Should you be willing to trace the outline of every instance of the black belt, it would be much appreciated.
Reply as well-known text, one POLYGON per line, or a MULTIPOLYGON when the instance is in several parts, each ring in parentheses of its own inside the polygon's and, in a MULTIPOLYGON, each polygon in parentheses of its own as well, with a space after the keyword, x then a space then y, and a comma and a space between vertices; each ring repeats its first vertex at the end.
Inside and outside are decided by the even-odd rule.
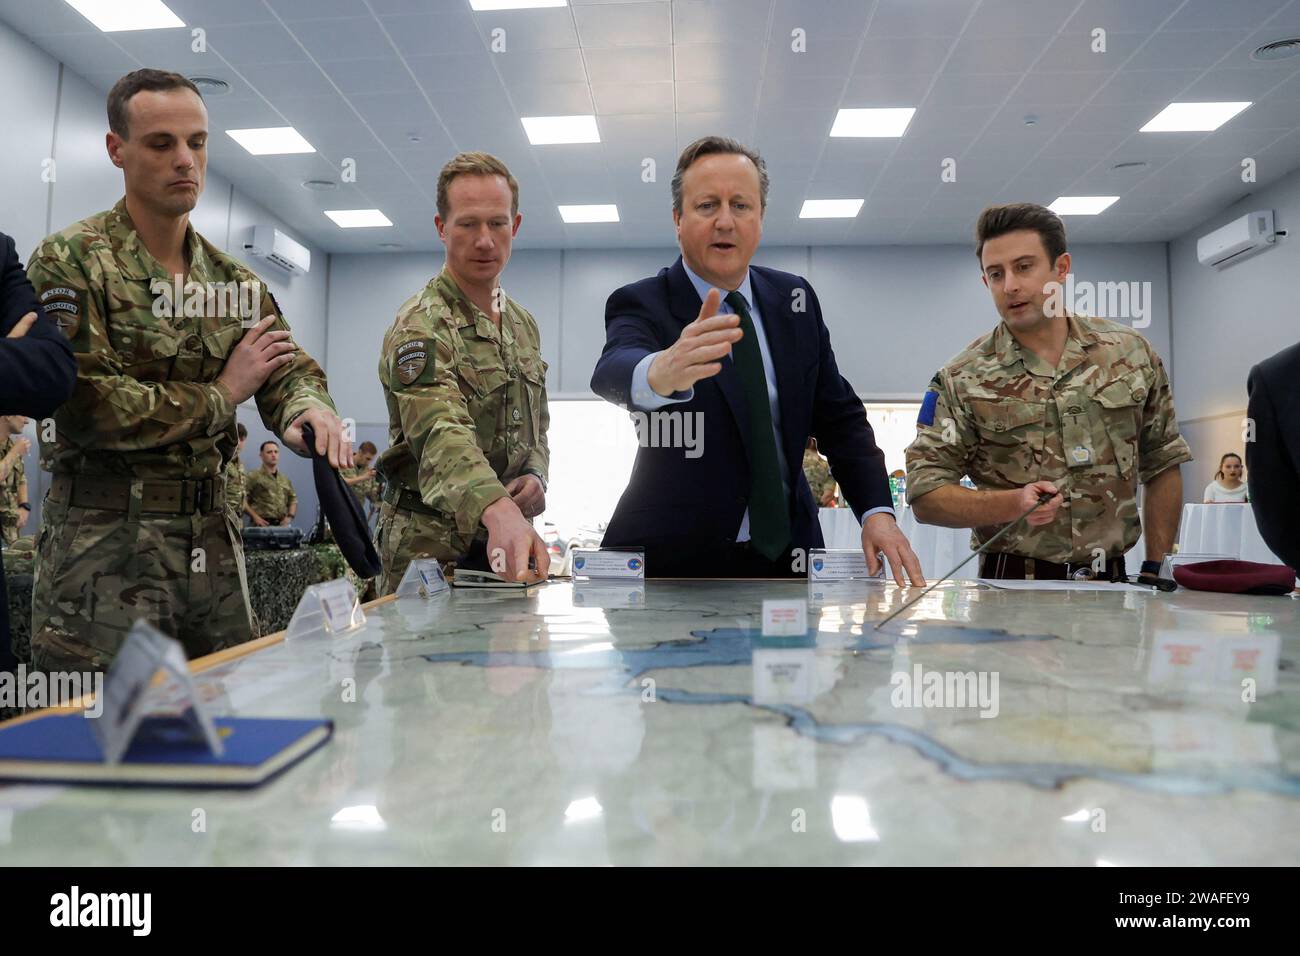
POLYGON ((221 476, 199 479, 141 479, 113 476, 56 474, 53 478, 49 494, 52 501, 73 506, 124 513, 165 514, 179 515, 219 511, 225 508, 225 479, 221 476))
POLYGON ((398 486, 390 481, 385 487, 382 496, 383 501, 393 505, 396 509, 434 516, 440 515, 438 511, 425 504, 417 493, 409 489, 398 486))
POLYGON ((1112 582, 1123 582, 1127 580, 1124 556, 1107 558, 1104 568, 1100 573, 1095 572, 1091 561, 1059 563, 1007 553, 990 552, 981 555, 980 572, 981 577, 996 579, 1021 580, 1100 580, 1112 582))

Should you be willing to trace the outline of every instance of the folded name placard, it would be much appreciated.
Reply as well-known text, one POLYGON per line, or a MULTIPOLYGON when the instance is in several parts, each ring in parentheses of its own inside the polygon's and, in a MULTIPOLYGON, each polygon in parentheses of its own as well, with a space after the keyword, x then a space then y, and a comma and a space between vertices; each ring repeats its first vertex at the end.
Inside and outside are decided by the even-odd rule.
POLYGON ((90 732, 104 760, 110 765, 118 763, 129 748, 139 726, 149 709, 149 691, 155 676, 162 670, 175 687, 174 701, 181 711, 180 719, 190 730, 191 738, 205 743, 208 750, 219 758, 222 752, 222 743, 196 692, 182 645, 142 620, 136 620, 105 677, 101 716, 91 721, 90 732))
POLYGON ((808 576, 810 582, 857 581, 885 583, 884 572, 884 561, 881 562, 881 569, 875 576, 868 572, 865 555, 860 549, 829 550, 825 549, 811 549, 808 558, 808 576))
POLYGON ((614 579, 628 579, 645 580, 645 564, 644 551, 639 549, 586 549, 574 548, 573 553, 573 580, 614 579))
POLYGON ((443 570, 439 562, 433 558, 416 558, 411 560, 396 591, 397 598, 414 597, 426 598, 449 591, 449 586, 443 570))

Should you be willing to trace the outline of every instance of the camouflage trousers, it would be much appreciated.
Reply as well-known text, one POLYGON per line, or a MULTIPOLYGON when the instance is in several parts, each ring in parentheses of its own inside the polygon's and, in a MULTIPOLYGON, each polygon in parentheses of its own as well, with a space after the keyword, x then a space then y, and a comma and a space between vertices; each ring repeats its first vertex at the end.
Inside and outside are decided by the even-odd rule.
POLYGON ((165 634, 181 641, 190 659, 250 640, 256 633, 249 604, 242 544, 237 529, 225 508, 207 514, 126 516, 122 512, 72 506, 46 498, 36 556, 32 624, 33 665, 40 670, 104 670, 110 665, 136 619, 142 618, 165 634))
POLYGON ((17 523, 17 515, 4 514, 0 516, 0 538, 6 546, 11 546, 16 542, 20 535, 20 530, 17 523))
POLYGON ((443 564, 454 561, 467 552, 474 536, 457 532, 450 516, 431 515, 400 509, 385 501, 381 507, 380 516, 376 531, 375 546, 381 560, 382 572, 376 583, 379 597, 394 593, 413 558, 433 557, 443 564))

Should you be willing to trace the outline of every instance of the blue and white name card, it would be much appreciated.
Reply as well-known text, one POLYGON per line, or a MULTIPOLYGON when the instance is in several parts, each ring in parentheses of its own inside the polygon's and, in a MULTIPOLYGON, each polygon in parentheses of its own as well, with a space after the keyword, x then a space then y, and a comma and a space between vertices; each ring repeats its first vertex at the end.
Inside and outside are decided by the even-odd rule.
POLYGON ((623 549, 582 549, 574 548, 573 553, 572 575, 574 580, 614 579, 631 580, 645 580, 645 559, 643 550, 623 549))
POLYGON ((811 549, 808 558, 808 576, 810 582, 857 581, 884 583, 884 561, 881 562, 881 570, 875 576, 868 572, 865 555, 860 549, 829 550, 825 549, 811 549))

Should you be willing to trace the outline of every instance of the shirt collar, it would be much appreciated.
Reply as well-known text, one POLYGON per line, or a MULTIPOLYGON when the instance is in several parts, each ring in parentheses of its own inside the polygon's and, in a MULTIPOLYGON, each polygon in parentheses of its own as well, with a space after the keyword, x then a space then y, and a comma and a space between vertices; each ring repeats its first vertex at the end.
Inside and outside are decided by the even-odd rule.
POLYGON ((744 280, 738 290, 726 289, 713 285, 696 274, 682 256, 682 266, 696 291, 702 303, 711 288, 718 288, 723 297, 719 312, 729 313, 734 312, 726 302, 726 295, 732 291, 737 291, 743 296, 752 313, 756 308, 753 296, 749 270, 747 268, 744 280))

